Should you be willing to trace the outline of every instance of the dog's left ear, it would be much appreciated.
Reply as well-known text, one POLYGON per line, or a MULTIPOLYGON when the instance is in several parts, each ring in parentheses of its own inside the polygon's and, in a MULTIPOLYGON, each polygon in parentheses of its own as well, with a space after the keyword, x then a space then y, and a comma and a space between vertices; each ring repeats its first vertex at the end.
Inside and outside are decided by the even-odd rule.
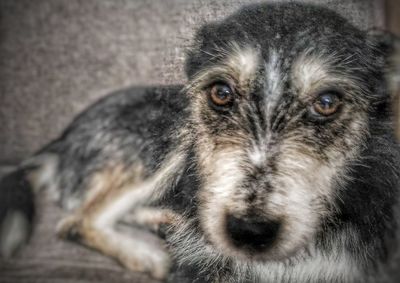
POLYGON ((377 62, 377 67, 382 67, 384 70, 386 75, 386 79, 389 85, 390 92, 394 95, 400 91, 400 38, 389 32, 377 29, 373 29, 368 31, 368 35, 369 41, 373 48, 377 62))
POLYGON ((372 45, 377 68, 382 68, 384 72, 386 83, 386 90, 390 92, 392 109, 394 116, 393 118, 395 130, 398 139, 400 142, 400 38, 389 32, 375 29, 368 32, 369 41, 372 45))

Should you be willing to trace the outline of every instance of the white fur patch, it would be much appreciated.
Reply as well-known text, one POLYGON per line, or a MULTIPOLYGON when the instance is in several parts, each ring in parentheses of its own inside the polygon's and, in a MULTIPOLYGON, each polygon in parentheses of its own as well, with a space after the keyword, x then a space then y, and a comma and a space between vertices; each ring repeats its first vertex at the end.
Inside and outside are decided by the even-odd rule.
POLYGON ((347 237, 351 237, 350 231, 337 235, 331 240, 332 248, 332 252, 327 252, 323 250, 317 249, 313 246, 313 243, 309 245, 307 254, 300 254, 292 259, 291 264, 289 261, 277 262, 267 262, 263 264, 256 264, 253 266, 255 277, 258 277, 259 282, 334 282, 357 282, 356 278, 362 278, 357 264, 343 247, 341 243, 347 237))
POLYGON ((283 89, 282 83, 285 79, 285 75, 282 73, 281 66, 282 62, 278 51, 273 49, 269 50, 269 60, 265 64, 265 77, 266 83, 264 91, 265 111, 265 119, 267 123, 267 129, 265 132, 266 136, 261 136, 260 133, 265 131, 261 129, 257 130, 258 138, 259 142, 257 144, 253 142, 252 148, 249 153, 249 158, 253 165, 258 166, 262 166, 265 162, 267 158, 268 145, 271 139, 271 116, 274 112, 278 102, 282 95, 283 89))
POLYGON ((312 56, 308 56, 304 54, 298 58, 293 65, 292 73, 294 84, 300 89, 299 94, 309 93, 308 92, 316 87, 322 81, 326 81, 332 79, 329 75, 329 69, 330 63, 327 58, 322 59, 318 57, 312 56))
MULTIPOLYGON (((347 88, 350 86, 354 91, 360 92, 364 91, 361 84, 357 83, 357 78, 353 77, 348 73, 342 74, 335 66, 336 64, 345 65, 349 62, 351 62, 351 58, 337 58, 334 54, 330 55, 318 56, 308 54, 311 52, 305 52, 293 63, 291 72, 293 84, 297 89, 299 96, 304 98, 326 87, 335 87, 339 88, 343 86, 347 88)), ((347 70, 351 71, 350 65, 347 70)), ((358 69, 352 69, 356 72, 358 69)))
POLYGON ((225 219, 226 215, 229 210, 234 210, 238 212, 242 209, 239 202, 235 204, 235 191, 237 191, 237 185, 244 177, 243 172, 240 167, 242 153, 239 151, 232 150, 214 153, 209 153, 212 155, 202 162, 204 165, 204 174, 207 176, 200 195, 201 205, 199 211, 201 223, 207 235, 218 249, 225 250, 230 250, 225 239, 225 219))
POLYGON ((263 166, 265 162, 267 157, 266 153, 267 149, 261 146, 257 145, 253 145, 253 146, 252 150, 250 150, 248 155, 251 163, 256 166, 263 166))
POLYGON ((260 56, 258 50, 250 46, 242 47, 236 44, 232 44, 232 48, 231 53, 226 64, 236 71, 239 76, 238 77, 239 82, 243 84, 244 83, 252 78, 257 70, 259 64, 259 60, 260 56))
MULTIPOLYGON (((277 50, 271 49, 269 53, 269 60, 266 64, 265 62, 266 81, 265 98, 267 102, 270 102, 272 97, 279 97, 282 92, 282 84, 284 77, 281 70, 281 59, 277 50)), ((271 110, 268 107, 267 110, 271 110)))
POLYGON ((192 81, 186 86, 186 92, 190 93, 197 91, 211 82, 217 77, 221 77, 229 81, 233 79, 238 83, 240 87, 245 89, 250 87, 253 80, 258 69, 260 60, 260 54, 257 48, 250 46, 241 46, 233 42, 224 47, 224 49, 217 47, 219 52, 215 57, 224 56, 224 57, 219 64, 199 71, 194 77, 192 81))

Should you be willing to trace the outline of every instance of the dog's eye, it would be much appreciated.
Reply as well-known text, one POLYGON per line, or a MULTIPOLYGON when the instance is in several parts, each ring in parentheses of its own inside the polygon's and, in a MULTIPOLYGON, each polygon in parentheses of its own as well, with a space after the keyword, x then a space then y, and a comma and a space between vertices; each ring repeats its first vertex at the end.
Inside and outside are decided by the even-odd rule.
POLYGON ((313 110, 318 114, 324 116, 330 116, 334 114, 339 110, 341 103, 338 93, 332 91, 328 91, 320 94, 316 99, 313 104, 313 110))
POLYGON ((220 107, 227 107, 231 105, 233 101, 234 93, 232 89, 228 84, 222 83, 217 83, 213 85, 212 85, 209 91, 209 97, 211 101, 215 106, 220 107))

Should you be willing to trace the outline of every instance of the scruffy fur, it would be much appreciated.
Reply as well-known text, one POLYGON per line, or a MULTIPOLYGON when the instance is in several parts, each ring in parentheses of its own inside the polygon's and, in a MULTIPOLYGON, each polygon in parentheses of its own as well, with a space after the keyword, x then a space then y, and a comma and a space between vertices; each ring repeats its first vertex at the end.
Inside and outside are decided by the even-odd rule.
POLYGON ((385 35, 360 31, 338 15, 321 7, 291 3, 287 4, 259 4, 245 7, 225 20, 204 26, 197 33, 193 47, 188 53, 186 68, 188 83, 180 86, 129 89, 103 99, 76 118, 60 137, 44 148, 1 181, 0 244, 2 254, 8 256, 26 239, 33 219, 32 190, 39 197, 42 188, 68 211, 68 216, 60 221, 56 231, 60 237, 78 242, 114 258, 131 270, 145 272, 156 278, 178 282, 389 282, 389 270, 395 268, 400 155, 400 148, 393 135, 390 105, 390 58, 394 52, 391 41, 385 35), (341 109, 331 117, 321 117, 312 108, 318 93, 332 91, 341 94, 341 109), (233 107, 220 111, 210 104, 210 87, 221 82, 235 88, 233 107), (116 227, 119 222, 145 227, 151 237, 158 233, 164 240, 156 247, 141 238, 126 235, 116 227), (249 224, 262 227, 265 238, 258 239, 260 231, 245 227, 249 224), (254 239, 244 236, 249 230, 254 232, 254 239))

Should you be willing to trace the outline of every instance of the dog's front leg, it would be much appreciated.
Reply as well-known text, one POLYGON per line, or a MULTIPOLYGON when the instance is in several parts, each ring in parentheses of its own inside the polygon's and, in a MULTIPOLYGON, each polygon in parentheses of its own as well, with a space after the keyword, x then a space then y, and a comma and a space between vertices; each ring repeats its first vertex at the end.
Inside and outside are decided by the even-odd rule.
MULTIPOLYGON (((58 233, 60 237, 75 241, 101 252, 116 259, 130 270, 149 273, 153 278, 162 279, 166 277, 170 266, 170 257, 161 239, 156 239, 160 242, 155 245, 153 241, 149 241, 148 237, 155 238, 154 234, 149 232, 147 236, 139 235, 128 235, 116 229, 116 223, 131 210, 145 205, 160 194, 160 188, 168 184, 168 172, 161 170, 153 176, 143 180, 139 177, 118 167, 100 171, 94 176, 86 198, 80 207, 71 215, 61 221, 58 228, 58 233)), ((170 221, 172 216, 162 211, 154 211, 144 210, 136 217, 139 224, 149 224, 157 226, 161 223, 170 221)))

